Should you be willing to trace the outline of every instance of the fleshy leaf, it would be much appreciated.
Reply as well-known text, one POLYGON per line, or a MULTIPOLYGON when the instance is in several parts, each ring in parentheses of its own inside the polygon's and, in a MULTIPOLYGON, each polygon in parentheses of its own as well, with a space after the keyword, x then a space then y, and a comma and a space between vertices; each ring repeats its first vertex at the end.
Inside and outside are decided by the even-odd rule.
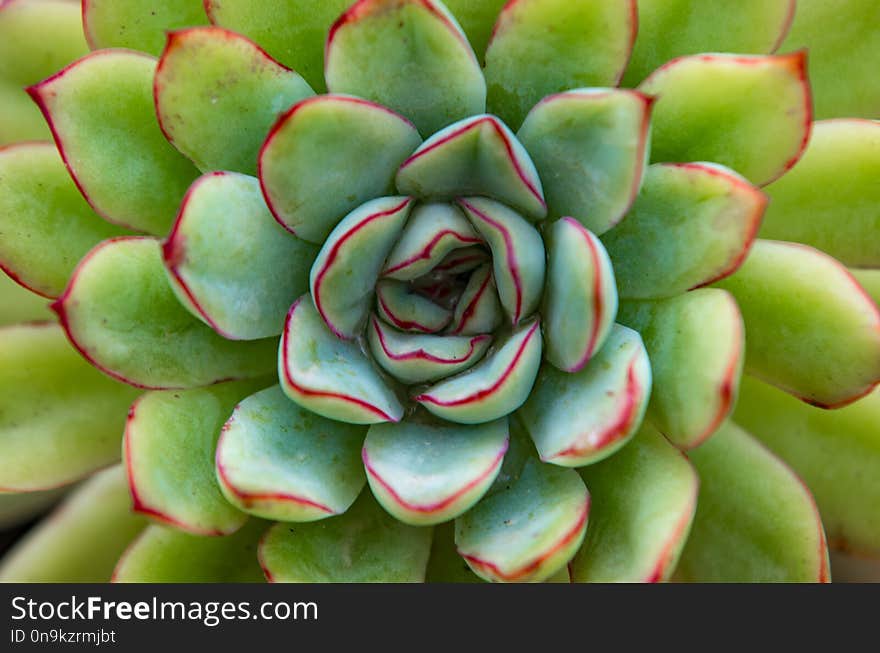
POLYGON ((95 475, 78 488, 49 516, 32 529, 6 554, 0 567, 0 582, 27 583, 55 582, 68 583, 103 583, 109 580, 117 560, 128 544, 147 525, 147 520, 131 511, 131 502, 123 466, 115 466, 95 475))
POLYGON ((316 91, 324 92, 323 59, 325 38, 332 24, 350 4, 352 0, 299 0, 279 3, 275 0, 204 0, 204 5, 211 22, 247 36, 262 46, 276 59, 299 72, 316 91))
POLYGON ((279 223, 306 240, 321 244, 343 216, 367 201, 391 193, 396 169, 422 141, 413 125, 400 116, 385 108, 354 97, 333 95, 324 95, 299 102, 282 116, 272 129, 260 153, 259 178, 269 206, 279 223))
POLYGON ((456 306, 450 326, 448 330, 451 335, 473 335, 492 332, 503 320, 503 311, 499 300, 496 286, 493 277, 491 264, 485 264, 473 272, 456 306))
POLYGON ((271 582, 342 582, 346 583, 375 582, 398 583, 423 581, 431 544, 431 528, 409 526, 388 515, 366 490, 345 514, 315 523, 293 525, 280 523, 271 528, 261 543, 259 554, 265 576, 271 582))
POLYGON ((569 565, 573 582, 660 582, 668 580, 675 568, 689 531, 696 509, 699 480, 694 469, 685 457, 652 428, 644 426, 628 445, 607 460, 581 469, 580 473, 593 498, 589 529, 583 545, 569 565))
POLYGON ((376 300, 378 314, 386 321, 400 330, 409 332, 432 333, 439 331, 447 325, 452 318, 452 311, 436 304, 429 299, 415 292, 408 283, 392 279, 382 279, 375 285, 376 300))
POLYGON ((390 374, 404 383, 411 384, 435 381, 470 368, 481 359, 491 344, 492 338, 490 334, 482 334, 474 336, 442 336, 430 334, 410 334, 398 331, 382 322, 374 316, 367 327, 367 336, 371 353, 378 364, 390 374))
POLYGON ((809 139, 811 118, 811 98, 806 73, 806 54, 802 51, 790 55, 764 56, 709 54, 682 57, 662 66, 641 83, 639 90, 659 97, 653 111, 652 160, 682 162, 698 160, 711 161, 732 168, 757 185, 763 185, 775 180, 798 161, 809 139))
POLYGON ((638 333, 626 327, 615 324, 603 347, 586 367, 575 373, 563 372, 550 365, 544 365, 538 375, 533 391, 519 412, 524 426, 529 433, 543 462, 569 467, 579 467, 606 458, 626 444, 639 428, 646 410, 651 392, 652 374, 647 352, 638 333))
POLYGON ((528 397, 536 378, 541 361, 542 341, 538 320, 534 319, 520 325, 508 336, 498 342, 494 350, 480 363, 455 377, 438 382, 413 398, 430 412, 444 419, 458 423, 469 424, 488 422, 508 414, 519 408, 528 397))
POLYGON ((112 222, 157 235, 166 233, 186 189, 199 172, 166 141, 156 121, 152 90, 156 59, 133 51, 101 50, 84 57, 53 76, 28 89, 49 123, 58 148, 77 186, 95 211, 112 222))
POLYGON ((153 88, 159 122, 168 140, 202 170, 230 170, 255 175, 259 150, 271 127, 282 113, 292 105, 315 94, 308 84, 296 73, 273 60, 256 44, 242 36, 218 27, 204 27, 171 32, 157 68, 153 88))
POLYGON ((766 189, 771 199, 760 234, 764 238, 794 241, 811 245, 852 266, 880 267, 880 183, 880 122, 850 119, 814 123, 811 139, 801 160, 791 171, 766 189))
POLYGON ((202 0, 127 0, 123 3, 116 0, 82 0, 82 22, 86 37, 93 50, 105 48, 128 48, 158 55, 163 48, 166 31, 178 28, 207 24, 202 0))
POLYGON ((817 406, 835 407, 849 403, 866 394, 880 381, 880 310, 841 264, 832 258, 808 246, 776 241, 758 240, 740 270, 717 285, 732 293, 742 312, 748 338, 745 365, 746 371, 817 406))
POLYGON ((458 551, 477 575, 489 581, 539 582, 547 579, 565 566, 581 545, 587 528, 587 520, 590 507, 590 495, 576 471, 541 463, 531 458, 520 476, 509 488, 485 498, 455 522, 455 540, 458 551))
POLYGON ((26 322, 46 321, 55 318, 49 309, 49 302, 44 298, 26 289, 14 281, 0 270, 0 327, 26 322))
POLYGON ((176 528, 197 535, 229 535, 245 523, 248 517, 226 501, 215 480, 214 455, 221 428, 238 401, 266 383, 252 382, 235 382, 199 389, 183 391, 156 391, 145 394, 131 407, 125 432, 123 450, 135 510, 176 528))
POLYGON ((401 192, 428 200, 453 200, 465 195, 479 195, 493 198, 520 211, 531 220, 539 220, 546 216, 547 209, 538 172, 528 153, 508 127, 495 116, 479 115, 461 120, 432 135, 401 165, 396 178, 397 189, 401 192))
POLYGON ((850 271, 863 288, 878 306, 880 306, 880 269, 873 270, 859 269, 851 269, 850 271))
POLYGON ((486 53, 486 74, 489 110, 499 115, 512 126, 520 125, 529 110, 543 98, 554 93, 579 87, 617 86, 627 64, 637 29, 636 0, 619 0, 613 3, 602 0, 517 0, 506 5, 500 14, 486 53))
POLYGON ((580 89, 547 97, 535 106, 526 118, 517 135, 530 154, 543 181, 550 218, 573 216, 599 236, 618 223, 632 204, 640 187, 649 152, 650 114, 654 99, 639 92, 613 89, 580 89))
POLYGON ((284 315, 293 301, 308 289, 309 268, 318 251, 317 247, 290 234, 276 222, 266 206, 256 178, 232 172, 216 172, 200 177, 187 192, 171 234, 163 244, 163 256, 169 281, 178 299, 190 312, 226 338, 251 340, 280 334, 283 328, 284 315))
POLYGON ((382 276, 400 280, 414 280, 437 266, 447 254, 457 249, 484 242, 475 232, 458 207, 447 204, 421 204, 414 209, 412 216, 399 240, 387 258, 382 276))
POLYGON ((159 241, 149 238, 129 237, 105 241, 97 246, 81 261, 64 293, 53 306, 74 346, 94 365, 109 375, 136 386, 158 389, 201 386, 233 378, 251 378, 272 371, 276 341, 271 339, 249 342, 233 342, 223 338, 189 313, 177 300, 167 280, 162 261, 159 241))
POLYGON ((486 582, 473 573, 467 563, 457 552, 454 540, 454 521, 435 525, 430 555, 427 567, 425 582, 430 583, 481 583, 486 582))
POLYGON ((359 96, 391 108, 412 120, 423 135, 431 134, 456 121, 485 110, 486 86, 478 61, 458 23, 442 3, 431 0, 358 0, 338 19, 329 32, 325 53, 325 75, 328 88, 333 92, 359 96))
POLYGON ((601 348, 614 323, 618 304, 616 285, 612 264, 604 247, 597 237, 573 218, 564 218, 545 228, 545 241, 548 253, 547 278, 542 311, 546 341, 546 359, 562 371, 577 372, 587 364, 597 350, 601 348))
POLYGON ((356 342, 347 342, 336 337, 327 327, 309 296, 305 295, 294 303, 288 314, 279 354, 279 375, 284 393, 305 408, 325 417, 355 424, 368 424, 386 421, 399 421, 403 414, 403 408, 393 391, 375 369, 369 359, 356 342))
POLYGON ((696 515, 676 573, 686 580, 710 582, 829 582, 828 555, 824 531, 815 503, 808 489, 792 471, 747 433, 732 423, 726 423, 712 438, 689 454, 702 482, 696 515))
POLYGON ((0 247, 0 267, 25 287, 46 297, 57 297, 63 290, 77 262, 95 245, 102 240, 126 233, 123 229, 107 223, 95 214, 82 197, 70 177, 54 145, 50 143, 28 142, 0 148, 0 231, 4 235, 0 247))
POLYGON ((739 0, 733 3, 726 0, 638 0, 638 34, 622 85, 635 86, 658 67, 676 57, 707 52, 726 52, 763 54, 775 51, 789 29, 795 10, 796 0, 739 0))
POLYGON ((618 320, 641 333, 650 359, 654 384, 647 419, 676 446, 683 449, 696 447, 708 438, 728 416, 735 403, 745 350, 744 329, 738 306, 730 294, 716 289, 699 289, 668 300, 621 303, 618 320))
POLYGON ((415 525, 436 524, 459 516, 482 498, 497 476, 508 445, 507 417, 480 425, 460 425, 414 417, 398 424, 379 424, 369 428, 362 455, 369 483, 375 497, 390 514, 403 522, 415 525))
POLYGON ((24 525, 45 513, 65 495, 70 488, 62 487, 49 490, 17 493, 0 493, 0 530, 11 531, 16 527, 24 525))
POLYGON ((815 495, 831 547, 864 555, 877 555, 880 551, 880 524, 876 518, 880 497, 880 479, 876 472, 880 463, 880 391, 876 391, 850 406, 831 411, 809 406, 766 384, 748 376, 744 378, 734 419, 786 461, 804 480, 815 495))
POLYGON ((495 21, 501 10, 508 0, 444 0, 444 4, 448 7, 459 22, 477 56, 482 59, 488 45, 495 21))
POLYGON ((528 317, 537 309, 543 291, 546 264, 543 242, 538 231, 518 213, 499 203, 485 198, 475 197, 461 200, 460 204, 474 227, 485 239, 493 255, 494 280, 497 286, 499 298, 511 323, 515 326, 528 317))
POLYGON ((384 263, 403 230, 412 209, 413 201, 409 198, 397 196, 376 199, 366 203, 349 214, 338 223, 328 237, 313 264, 310 273, 310 287, 314 304, 329 328, 338 338, 351 339, 362 330, 371 306, 375 287, 384 263))
POLYGON ((47 323, 11 326, 0 329, 0 462, 0 491, 32 491, 65 485, 119 460, 119 443, 127 409, 138 393, 135 389, 107 378, 85 362, 67 342, 62 329, 57 324, 47 323))
POLYGON ((113 574, 113 581, 119 583, 227 583, 240 582, 253 583, 264 581, 257 559, 257 549, 260 538, 267 530, 269 523, 251 519, 236 532, 228 536, 211 538, 192 535, 157 525, 150 526, 129 546, 118 563, 113 574))
POLYGON ((713 164, 691 163, 687 164, 654 164, 647 169, 643 186, 629 214, 617 227, 604 235, 602 240, 613 262, 621 298, 636 299, 670 297, 725 277, 735 271, 743 261, 757 233, 767 201, 763 193, 731 170, 713 164))

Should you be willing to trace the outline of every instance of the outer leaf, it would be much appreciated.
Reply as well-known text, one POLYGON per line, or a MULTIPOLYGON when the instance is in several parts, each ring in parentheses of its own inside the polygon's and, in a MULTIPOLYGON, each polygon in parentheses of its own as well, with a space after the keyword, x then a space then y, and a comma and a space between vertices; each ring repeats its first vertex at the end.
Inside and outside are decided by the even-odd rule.
POLYGON ((128 48, 158 55, 164 45, 166 31, 178 28, 205 24, 207 20, 201 0, 127 0, 123 3, 116 0, 82 0, 82 21, 86 37, 93 50, 104 48, 128 48))
POLYGON ((569 565, 573 582, 660 582, 668 580, 674 570, 690 529, 696 508, 699 480, 694 469, 683 454, 677 451, 652 428, 644 427, 628 445, 615 455, 600 463, 582 468, 580 474, 590 490, 593 500, 589 530, 583 545, 569 565))
POLYGON ((91 209, 82 197, 70 177, 54 145, 50 143, 19 143, 0 149, 0 230, 4 237, 0 245, 0 267, 21 284, 33 291, 48 297, 57 297, 63 290, 77 262, 95 245, 103 239, 124 234, 124 230, 104 222, 91 209))
POLYGON ((637 30, 636 0, 623 0, 608 3, 603 0, 583 0, 577 3, 566 0, 517 0, 506 5, 499 16, 486 55, 486 73, 489 109, 515 127, 520 125, 531 108, 547 95, 574 88, 593 86, 616 86, 626 66, 637 30))
POLYGON ((481 60, 488 44, 497 17, 507 0, 444 0, 444 4, 448 7, 457 19, 468 38, 473 50, 481 60))
POLYGON ((356 95, 389 107, 412 120, 423 135, 431 134, 453 122, 485 110, 486 87, 478 61, 459 25, 443 4, 432 0, 358 0, 338 19, 329 32, 325 54, 325 75, 328 87, 332 92, 356 95))
POLYGON ((697 160, 712 161, 732 168, 757 185, 767 184, 780 176, 798 161, 808 141, 812 117, 809 87, 806 74, 806 54, 801 51, 790 55, 772 56, 752 56, 719 54, 693 55, 673 60, 653 73, 638 86, 643 92, 659 96, 653 114, 652 160, 684 162, 697 160))
POLYGON ((815 503, 809 491, 792 471, 748 434, 729 422, 701 447, 689 454, 702 481, 697 512, 677 570, 682 579, 713 582, 829 582, 828 554, 824 532, 815 503))
POLYGON ((0 568, 0 581, 21 583, 50 582, 79 583, 95 583, 108 581, 118 558, 128 544, 146 526, 147 520, 131 511, 128 490, 123 467, 115 466, 94 476, 76 490, 47 518, 34 528, 7 553, 0 568))
POLYGON ((365 428, 324 419, 290 401, 276 385, 243 400, 224 426, 217 450, 216 461, 217 480, 229 501, 244 511, 267 518, 285 521, 311 521, 346 512, 364 486, 365 478, 359 452, 366 432, 365 428))
POLYGON ((305 295, 294 303, 288 314, 279 354, 279 373, 282 388, 289 397, 305 408, 325 417, 355 424, 368 424, 386 421, 399 421, 403 414, 403 408, 393 391, 375 369, 367 356, 355 342, 346 342, 336 337, 325 325, 309 296, 305 295))
POLYGON ((455 540, 459 553, 478 576, 491 581, 545 581, 566 565, 582 543, 586 531, 590 502, 589 494, 575 471, 543 464, 531 458, 522 474, 510 488, 487 497, 455 522, 455 540))
POLYGON ((698 446, 710 436, 729 415, 736 401, 745 350, 745 331, 738 306, 730 294, 716 289, 700 289, 666 300, 647 302, 623 302, 617 319, 642 334, 650 361, 654 382, 648 416, 653 425, 677 447, 687 449, 698 446))
POLYGON ((109 375, 136 386, 160 389, 204 385, 232 378, 252 378, 266 373, 272 369, 275 340, 268 340, 240 343, 225 340, 193 316, 180 305, 169 286, 162 263, 159 243, 155 239, 130 237, 106 241, 97 246, 81 261, 64 293, 53 306, 74 346, 94 365, 109 375))
POLYGON ((361 99, 345 96, 324 95, 298 103, 282 116, 273 128, 260 153, 259 174, 263 191, 272 212, 282 225, 306 240, 321 244, 342 217, 368 200, 391 193, 395 170, 421 142, 414 125, 389 110, 361 99))
POLYGON ((201 177, 189 188, 168 239, 163 244, 163 258, 171 287, 180 302, 194 315, 228 339, 255 339, 277 335, 283 330, 283 317, 293 301, 308 289, 309 267, 319 251, 316 246, 292 236, 275 221, 264 202, 257 179, 236 173, 216 172, 201 177))
POLYGON ((267 579, 271 582, 423 582, 431 544, 431 528, 418 528, 401 523, 389 515, 379 507, 369 492, 363 492, 350 510, 343 515, 315 523, 292 525, 279 523, 270 529, 260 546, 260 561, 267 579))
POLYGON ((748 337, 745 366, 747 371, 813 404, 828 407, 844 405, 868 393, 880 380, 880 310, 842 265, 833 259, 810 247, 783 242, 758 240, 740 271, 718 285, 734 294, 742 312, 748 337))
POLYGON ((880 122, 849 119, 814 123, 811 139, 802 159, 792 171, 766 188, 771 200, 761 232, 761 237, 795 241, 814 246, 849 265, 880 268, 880 183, 880 122))
POLYGON ((229 535, 245 523, 247 516, 226 502, 216 482, 214 471, 214 454, 221 428, 237 402, 265 382, 239 382, 216 385, 210 388, 181 391, 159 391, 144 394, 130 409, 125 432, 123 450, 135 510, 194 535, 229 535))
POLYGON ((530 111, 518 133, 518 137, 531 155, 544 183, 550 217, 573 216, 599 236, 618 223, 632 204, 641 185, 643 172, 649 153, 650 113, 654 98, 635 91, 607 89, 581 89, 546 97, 530 111))
POLYGON ((616 316, 618 301, 613 266, 600 240, 573 218, 564 218, 549 226, 544 233, 548 254, 548 270, 542 310, 547 345, 546 358, 559 369, 570 372, 578 372, 602 345, 610 332, 616 316))
POLYGON ((624 86, 635 86, 656 68, 676 57, 704 52, 767 53, 775 51, 788 31, 795 12, 796 0, 744 0, 734 3, 723 0, 702 0, 696 3, 689 0, 638 0, 638 34, 628 68, 622 82, 624 86))
POLYGON ((323 71, 324 42, 329 29, 338 16, 351 4, 351 0, 301 0, 280 3, 275 0, 204 0, 205 9, 212 23, 226 27, 247 36, 263 46, 274 58, 298 71, 317 92, 325 91, 323 71))
POLYGON ((0 328, 0 464, 0 491, 32 491, 56 487, 70 483, 119 459, 119 440, 128 406, 137 395, 136 390, 108 379, 80 358, 65 340, 62 329, 57 324, 41 323, 0 328))
POLYGON ((588 366, 573 374, 563 372, 550 365, 544 365, 538 375, 534 389, 519 414, 543 461, 568 467, 580 467, 605 458, 624 446, 638 429, 645 413, 651 392, 652 377, 648 355, 638 333, 620 325, 615 325, 604 346, 588 366))
POLYGON ((260 537, 266 531, 268 524, 259 520, 251 520, 236 532, 226 537, 209 538, 196 536, 155 525, 148 527, 127 549, 114 570, 113 581, 127 583, 206 583, 259 582, 263 580, 257 559, 257 548, 260 537))
POLYGON ((46 299, 22 287, 5 274, 0 273, 0 327, 25 322, 50 320, 54 316, 48 309, 48 303, 46 299))
POLYGON ((670 297, 728 276, 740 266, 751 246, 760 224, 768 200, 760 191, 731 170, 713 164, 692 163, 688 164, 655 164, 647 169, 644 184, 632 209, 625 220, 601 238, 615 266, 619 292, 622 297, 636 299, 670 297))
POLYGON ((485 581, 472 572, 467 563, 457 552, 454 540, 454 521, 435 525, 434 530, 431 550, 427 568, 425 582, 430 583, 481 583, 485 581))
POLYGON ((847 407, 832 411, 811 407, 751 377, 745 377, 734 419, 751 432, 793 467, 814 493, 832 547, 865 555, 880 554, 880 524, 876 519, 880 506, 880 480, 876 472, 880 463, 880 390, 847 407))
POLYGON ((10 531, 29 522, 45 513, 64 496, 69 488, 64 487, 51 490, 19 493, 6 493, 0 494, 0 530, 10 531))
POLYGON ((157 63, 152 57, 131 51, 103 50, 84 57, 53 76, 28 89, 49 123, 58 148, 78 187, 96 212, 112 222, 155 234, 166 233, 186 188, 197 175, 195 168, 166 141, 155 119, 152 92, 152 82, 157 63))
POLYGON ((850 271, 859 283, 876 304, 880 305, 880 270, 859 270, 855 269, 850 271))

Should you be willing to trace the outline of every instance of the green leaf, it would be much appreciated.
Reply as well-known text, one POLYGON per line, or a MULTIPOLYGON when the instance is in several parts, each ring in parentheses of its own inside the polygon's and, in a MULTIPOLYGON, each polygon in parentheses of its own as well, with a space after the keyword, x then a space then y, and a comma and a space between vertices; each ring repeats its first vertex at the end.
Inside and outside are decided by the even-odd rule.
POLYGON ((851 269, 850 271, 855 278, 876 304, 880 305, 880 269, 875 270, 851 269))
POLYGON ((547 95, 575 88, 598 86, 616 86, 627 64, 637 29, 635 0, 608 2, 604 0, 517 0, 506 5, 499 16, 486 53, 486 74, 489 110, 499 115, 512 126, 519 126, 531 108, 547 95))
POLYGON ((365 352, 361 350, 357 342, 344 341, 335 336, 325 324, 309 295, 304 295, 293 304, 288 315, 279 353, 279 374, 285 394, 303 407, 327 418, 355 424, 368 424, 386 421, 398 421, 402 418, 404 409, 394 392, 386 383, 365 352))
POLYGON ((163 245, 163 257, 169 282, 179 302, 195 316, 226 338, 251 340, 280 334, 283 328, 284 316, 294 300, 308 289, 309 269, 318 252, 317 247, 290 234, 276 222, 266 206, 257 179, 232 172, 215 172, 201 177, 192 185, 185 196, 174 227, 163 245))
POLYGON ((542 310, 546 342, 546 359, 562 371, 576 372, 583 368, 602 346, 610 332, 617 312, 618 300, 613 268, 605 248, 596 236, 572 218, 562 218, 545 229, 545 241, 548 253, 547 278, 542 310))
POLYGON ((123 3, 116 0, 82 0, 82 21, 87 39, 93 50, 104 48, 126 48, 143 51, 157 56, 163 48, 166 32, 174 29, 207 24, 202 0, 127 0, 123 3))
POLYGON ((644 426, 631 442, 615 455, 600 463, 582 468, 580 474, 592 494, 592 504, 589 529, 583 545, 569 565, 573 582, 660 582, 668 580, 674 570, 690 529, 696 508, 699 480, 694 469, 687 459, 652 428, 644 426))
POLYGON ((586 367, 575 373, 562 372, 551 365, 544 365, 538 375, 533 391, 518 413, 537 449, 542 461, 568 467, 578 467, 590 464, 609 456, 626 444, 639 428, 646 410, 651 392, 652 379, 650 361, 639 334, 626 327, 615 325, 603 347, 586 367))
POLYGON ((711 283, 732 273, 740 266, 755 238, 767 201, 763 193, 732 171, 714 164, 691 163, 687 164, 654 164, 647 169, 643 186, 629 214, 617 227, 601 237, 614 265, 619 291, 622 298, 637 299, 668 297, 711 283))
POLYGON ((599 236, 621 221, 632 204, 640 187, 649 151, 650 114, 654 99, 639 92, 613 89, 580 89, 547 97, 537 104, 528 115, 518 133, 518 137, 531 155, 544 183, 549 214, 552 218, 572 216, 599 236))
POLYGON ((490 262, 479 267, 472 273, 464 290, 456 306, 448 332, 455 335, 475 335, 492 332, 503 321, 504 316, 493 274, 493 266, 490 262))
POLYGON ((44 298, 26 289, 14 281, 7 275, 0 272, 0 327, 26 322, 45 321, 55 318, 49 309, 49 302, 44 298))
POLYGON ((226 537, 202 537, 156 525, 150 526, 129 546, 118 563, 113 574, 113 581, 119 583, 256 583, 264 580, 257 556, 258 543, 270 524, 259 520, 250 520, 241 529, 226 537))
POLYGON ((477 115, 455 123, 431 136, 401 165, 396 178, 397 187, 401 193, 412 195, 424 200, 454 200, 466 195, 479 195, 493 198, 521 212, 532 221, 545 217, 547 209, 537 171, 528 153, 507 126, 496 117, 488 115, 477 115))
POLYGON ((247 36, 265 48, 272 57, 293 68, 303 76, 312 88, 319 92, 325 91, 323 60, 325 39, 332 24, 351 4, 352 0, 299 0, 279 3, 275 0, 204 0, 204 5, 211 22, 247 36))
POLYGON ((150 238, 129 237, 106 241, 92 250, 78 266, 65 292, 53 306, 74 346, 95 366, 114 377, 136 386, 158 389, 201 386, 233 378, 252 378, 272 371, 276 347, 275 339, 246 342, 233 342, 223 338, 189 313, 177 300, 168 282, 162 262, 159 242, 150 238))
POLYGON ((444 4, 449 8, 459 22, 463 30, 466 34, 474 52, 482 60, 491 36, 495 22, 501 10, 508 0, 444 0, 444 4))
POLYGON ((39 517, 55 504, 68 492, 69 488, 65 486, 57 489, 33 492, 11 493, 0 493, 0 530, 10 531, 16 527, 24 525, 39 517))
POLYGON ((235 33, 215 26, 171 32, 157 68, 153 89, 159 122, 168 140, 202 170, 230 170, 255 175, 259 150, 271 127, 282 113, 292 105, 315 94, 302 77, 273 60, 258 45, 235 33))
POLYGON ((762 238, 796 241, 816 247, 848 265, 880 268, 880 183, 880 122, 850 119, 825 121, 814 123, 811 139, 801 160, 790 172, 766 188, 771 200, 760 233, 762 238))
POLYGON ((705 52, 720 52, 765 54, 775 51, 787 32, 795 11, 796 0, 740 0, 733 2, 726 0, 638 0, 638 35, 622 85, 635 86, 654 70, 674 58, 705 52))
POLYGON ((57 324, 47 323, 3 327, 0 331, 0 465, 0 491, 32 491, 65 485, 119 460, 120 440, 128 407, 138 394, 137 390, 109 379, 86 363, 68 343, 61 328, 57 324))
POLYGON ((208 388, 183 391, 156 391, 147 393, 134 403, 129 413, 123 449, 135 510, 152 517, 163 523, 196 535, 222 536, 234 532, 244 524, 248 517, 227 502, 216 483, 214 466, 215 450, 221 429, 238 401, 266 383, 250 381, 219 384, 208 388))
POLYGON ((732 168, 757 185, 764 185, 778 178, 798 161, 807 143, 812 118, 809 86, 806 74, 806 53, 802 51, 788 55, 764 56, 709 54, 688 56, 673 60, 657 70, 641 83, 639 90, 658 97, 653 113, 652 160, 682 162, 699 160, 715 162, 732 168))
POLYGON ((431 545, 432 528, 428 527, 414 527, 401 523, 381 509, 369 492, 363 492, 353 506, 343 515, 308 524, 277 524, 270 529, 260 546, 260 560, 269 582, 346 583, 407 583, 423 581, 431 545))
POLYGON ((815 405, 834 407, 849 403, 869 392, 880 379, 880 311, 844 267, 831 257, 807 246, 776 241, 758 240, 739 272, 717 284, 733 294, 742 312, 747 334, 746 371, 815 405))
POLYGON ((359 0, 350 7, 331 28, 327 40, 325 54, 325 76, 330 92, 355 95, 388 107, 412 120, 423 135, 429 135, 458 120, 485 111, 486 89, 480 65, 459 25, 443 4, 432 0, 359 0))
POLYGON ((880 390, 847 407, 831 411, 809 406, 751 377, 745 377, 734 418, 788 463, 804 480, 814 494, 832 547, 864 555, 877 555, 880 551, 880 524, 876 518, 880 504, 880 478, 877 473, 880 463, 880 390))
POLYGON ((123 466, 115 466, 95 475, 74 491, 54 512, 31 530, 6 554, 0 567, 0 582, 27 583, 103 583, 109 580, 119 557, 129 543, 147 525, 147 520, 131 511, 131 502, 123 466))
POLYGON ((414 292, 412 287, 409 283, 391 279, 380 279, 375 287, 377 310, 381 318, 401 331, 421 333, 435 333, 444 328, 452 318, 452 311, 436 304, 428 298, 414 292))
POLYGON ((701 480, 699 501, 695 518, 676 573, 686 580, 708 582, 825 582, 829 581, 827 548, 822 523, 810 492, 798 477, 776 457, 736 425, 728 423, 703 445, 689 453, 701 480))
POLYGON ((372 492, 381 505, 398 520, 414 525, 428 525, 443 522, 463 514, 484 496, 499 473, 508 444, 508 423, 506 417, 485 424, 461 425, 430 419, 417 415, 398 424, 371 425, 363 449, 363 460, 372 492))
POLYGON ((360 99, 346 96, 323 95, 297 103, 274 126, 260 153, 259 175, 265 197, 275 217, 289 230, 307 241, 322 244, 341 218, 367 201, 391 193, 396 169, 422 142, 413 125, 392 111, 360 99))
POLYGON ((84 57, 55 75, 27 89, 50 124, 57 146, 80 190, 96 212, 112 222, 157 235, 166 233, 186 189, 198 173, 195 168, 166 141, 156 121, 152 90, 156 61, 151 57, 133 51, 101 50, 84 57))
POLYGON ((618 317, 620 322, 638 331, 644 340, 650 361, 654 380, 652 395, 648 408, 648 419, 674 445, 685 450, 696 447, 710 437, 729 415, 736 401, 745 350, 745 331, 741 314, 735 301, 729 293, 715 289, 699 289, 667 300, 622 303, 618 317))
POLYGON ((483 579, 473 573, 467 563, 457 552, 454 540, 454 521, 435 525, 430 555, 427 567, 425 583, 484 583, 483 579))
POLYGON ((97 216, 82 197, 68 173, 53 143, 27 142, 0 148, 0 232, 4 233, 0 247, 0 267, 30 290, 48 297, 57 297, 63 290, 78 261, 95 245, 105 239, 126 233, 123 229, 107 223, 97 216))
POLYGON ((455 541, 459 553, 478 576, 494 582, 538 582, 548 579, 567 564, 583 542, 590 505, 589 493, 575 471, 541 463, 531 458, 518 479, 507 489, 488 496, 455 522, 455 541))
POLYGON ((312 521, 344 513, 353 503, 365 484, 365 476, 359 453, 367 428, 325 419, 299 406, 288 399, 277 385, 247 398, 238 405, 225 425, 217 448, 216 463, 217 479, 227 499, 243 511, 262 517, 286 522, 312 521))

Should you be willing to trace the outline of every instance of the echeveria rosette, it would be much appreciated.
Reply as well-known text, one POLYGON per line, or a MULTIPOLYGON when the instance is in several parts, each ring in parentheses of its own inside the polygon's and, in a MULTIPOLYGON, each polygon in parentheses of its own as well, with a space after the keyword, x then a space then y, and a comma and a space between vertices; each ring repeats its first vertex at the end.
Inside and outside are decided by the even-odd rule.
MULTIPOLYGON (((46 521, 4 564, 6 578, 98 580, 141 581, 553 581, 772 580, 828 580, 827 543, 874 555, 880 551, 876 515, 880 441, 873 388, 880 379, 880 329, 875 272, 844 268, 877 267, 877 124, 866 120, 812 121, 804 52, 773 55, 791 23, 793 2, 748 2, 736 15, 728 2, 627 2, 394 0, 258 2, 173 0, 118 3, 84 0, 83 21, 92 53, 28 89, 47 119, 56 143, 17 143, 0 152, 0 265, 20 284, 51 299, 61 323, 3 327, 2 386, 0 488, 13 493, 51 491, 117 460, 121 432, 123 465, 98 474, 67 500, 63 521, 46 521), (80 544, 120 523, 97 557, 80 544), (62 551, 51 543, 73 522, 77 538, 62 551), (748 376, 732 423, 743 368, 748 376), (731 54, 704 54, 720 41, 731 54)), ((35 5, 34 0, 8 0, 0 9, 0 30, 12 5, 35 5)))

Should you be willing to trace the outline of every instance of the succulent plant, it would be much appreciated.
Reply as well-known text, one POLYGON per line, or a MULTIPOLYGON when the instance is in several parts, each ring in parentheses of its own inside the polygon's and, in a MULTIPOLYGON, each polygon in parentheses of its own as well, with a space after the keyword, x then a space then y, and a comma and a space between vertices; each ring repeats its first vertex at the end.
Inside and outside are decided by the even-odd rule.
POLYGON ((840 76, 841 42, 815 27, 830 18, 820 2, 648 0, 349 0, 83 0, 81 9, 67 0, 7 0, 0 7, 0 244, 0 267, 24 288, 0 286, 0 487, 16 513, 87 476, 52 517, 31 531, 0 565, 0 578, 24 580, 271 581, 828 581, 828 548, 880 554, 880 276, 880 136, 878 88, 871 78, 880 49, 866 14, 877 8, 855 0, 833 17, 866 53, 840 76), (804 45, 816 50, 818 76, 811 89, 804 45), (32 293, 52 299, 53 320, 32 293))

